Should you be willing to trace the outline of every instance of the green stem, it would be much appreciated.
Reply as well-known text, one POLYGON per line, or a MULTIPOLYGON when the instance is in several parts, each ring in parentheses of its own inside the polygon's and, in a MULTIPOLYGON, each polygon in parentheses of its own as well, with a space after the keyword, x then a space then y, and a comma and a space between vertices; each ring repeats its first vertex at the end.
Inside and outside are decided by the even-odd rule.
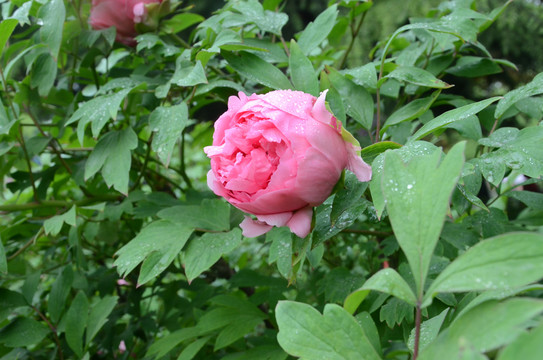
POLYGON ((347 59, 349 54, 354 46, 355 40, 359 33, 365 18, 368 11, 365 11, 362 15, 358 24, 355 28, 351 26, 351 39, 347 49, 338 68, 339 69, 343 68, 347 59))
POLYGON ((413 360, 416 360, 418 356, 419 350, 420 339, 421 325, 421 302, 419 301, 418 300, 416 308, 415 325, 415 339, 414 343, 413 360))

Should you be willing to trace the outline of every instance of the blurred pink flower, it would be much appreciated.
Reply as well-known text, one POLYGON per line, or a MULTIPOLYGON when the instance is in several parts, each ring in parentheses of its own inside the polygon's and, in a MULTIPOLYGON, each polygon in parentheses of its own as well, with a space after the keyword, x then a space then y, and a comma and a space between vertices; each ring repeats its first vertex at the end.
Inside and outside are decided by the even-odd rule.
POLYGON ((137 42, 133 39, 137 34, 135 27, 135 23, 140 23, 144 21, 147 14, 145 4, 155 3, 159 3, 163 0, 93 0, 89 20, 90 25, 96 30, 108 28, 114 26, 116 29, 116 40, 128 46, 135 46, 137 42))

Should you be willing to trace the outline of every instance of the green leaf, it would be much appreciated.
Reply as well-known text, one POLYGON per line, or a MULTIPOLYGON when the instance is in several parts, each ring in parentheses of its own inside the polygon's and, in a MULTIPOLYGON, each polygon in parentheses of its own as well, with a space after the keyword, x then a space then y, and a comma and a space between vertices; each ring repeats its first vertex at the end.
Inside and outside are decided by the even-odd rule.
POLYGON ((304 55, 299 46, 294 40, 291 40, 290 46, 289 69, 292 81, 296 90, 299 90, 310 94, 314 96, 319 96, 319 83, 311 61, 304 55))
POLYGON ((485 178, 495 186, 499 186, 505 174, 506 167, 519 172, 533 178, 539 178, 543 173, 543 149, 540 144, 543 140, 543 126, 528 127, 518 131, 505 131, 501 132, 495 137, 491 135, 488 139, 480 139, 481 144, 491 146, 502 146, 497 150, 485 154, 473 160, 485 178))
POLYGON ((507 194, 508 198, 513 198, 519 200, 527 206, 535 210, 539 210, 539 211, 543 210, 543 194, 535 192, 525 191, 512 191, 507 194))
POLYGON ((119 274, 124 277, 129 273, 140 263, 145 260, 144 267, 143 265, 139 276, 138 283, 140 285, 148 281, 165 270, 179 253, 194 230, 178 222, 173 222, 166 220, 158 220, 148 225, 134 238, 127 244, 117 251, 118 258, 114 263, 119 274))
POLYGON ((40 55, 33 64, 33 69, 30 83, 32 88, 37 88, 40 96, 47 96, 49 93, 55 81, 57 73, 57 64, 53 57, 49 54, 45 53, 40 55))
POLYGON ((336 19, 338 14, 337 3, 331 6, 317 17, 314 22, 309 23, 300 35, 298 43, 303 54, 308 55, 324 41, 335 25, 336 19))
POLYGON ((188 87, 193 86, 204 83, 207 83, 207 79, 202 65, 199 60, 194 63, 190 61, 185 59, 184 56, 179 56, 176 61, 176 68, 173 76, 170 82, 179 86, 188 87))
POLYGON ((367 130, 371 129, 373 121, 374 104, 371 96, 365 88, 356 84, 351 80, 347 79, 336 70, 330 67, 327 67, 329 79, 334 87, 338 92, 340 94, 344 104, 346 113, 349 115, 367 130))
POLYGON ((511 343, 500 352, 496 359, 499 360, 516 360, 520 359, 525 360, 539 360, 543 351, 543 324, 540 325, 530 330, 529 332, 520 334, 515 341, 511 343))
POLYGON ((14 310, 20 307, 28 306, 24 296, 21 293, 3 288, 0 288, 0 322, 4 321, 14 310))
MULTIPOLYGON (((432 318, 425 321, 421 323, 420 331, 419 350, 421 351, 426 347, 437 337, 445 318, 449 311, 449 308, 447 308, 438 315, 432 318)), ((414 351, 415 337, 415 327, 411 332, 408 339, 407 344, 408 348, 412 351, 414 351)))
POLYGON ((169 19, 161 21, 160 27, 161 25, 161 30, 167 33, 174 34, 178 33, 195 24, 201 22, 206 19, 200 15, 192 13, 182 13, 174 16, 169 19))
POLYGON ((153 356, 156 358, 161 358, 164 356, 179 344, 184 341, 197 337, 199 334, 198 330, 194 327, 186 327, 171 333, 155 341, 149 348, 145 356, 153 356))
POLYGON ((498 103, 494 114, 495 118, 500 119, 510 107, 519 101, 528 97, 538 95, 543 93, 543 73, 540 73, 529 83, 514 90, 507 93, 498 103))
POLYGON ((448 68, 446 72, 455 76, 471 78, 485 76, 502 72, 502 69, 493 59, 469 56, 461 56, 458 60, 455 66, 448 68))
POLYGON ((137 147, 138 142, 138 138, 134 131, 130 127, 120 131, 112 131, 101 137, 91 153, 85 165, 85 172, 84 176, 86 181, 100 170, 108 188, 112 186, 121 193, 128 195, 129 172, 131 167, 131 151, 137 147))
POLYGON ((268 265, 276 261, 279 272, 284 278, 289 279, 292 273, 292 257, 293 253, 292 244, 292 235, 289 228, 283 227, 279 228, 275 227, 266 234, 266 242, 271 242, 270 251, 269 249, 268 265))
POLYGON ((246 1, 235 2, 234 8, 243 14, 246 20, 257 25, 257 27, 263 31, 270 32, 278 36, 281 36, 281 29, 288 21, 288 14, 266 10, 265 10, 258 0, 250 0, 246 1))
POLYGON ((64 223, 68 224, 72 226, 76 226, 76 208, 74 204, 67 212, 63 213, 65 214, 55 216, 44 221, 44 229, 46 234, 50 234, 54 236, 58 235, 61 230, 64 223))
POLYGON ((397 110, 389 116, 382 128, 381 135, 391 126, 418 118, 428 110, 440 94, 440 90, 436 91, 429 97, 418 99, 411 102, 397 110))
POLYGON ((9 324, 0 330, 0 343, 7 347, 24 347, 38 343, 50 332, 49 328, 45 325, 30 318, 25 318, 19 317, 10 321, 9 324))
POLYGON ((157 213, 159 217, 170 221, 180 223, 197 229, 201 229, 213 231, 226 231, 230 229, 230 205, 219 199, 204 199, 200 205, 183 205, 170 207, 162 210, 157 213))
POLYGON ((149 120, 149 124, 151 128, 155 133, 152 142, 152 147, 155 151, 163 164, 167 167, 169 164, 174 147, 177 141, 182 135, 182 130, 186 127, 188 120, 188 109, 185 102, 180 103, 180 104, 168 107, 157 107, 151 114, 149 120))
POLYGON ((13 32, 18 23, 18 19, 5 19, 0 22, 0 49, 2 49, 2 53, 5 49, 5 46, 9 38, 13 32))
POLYGON ((338 305, 332 304, 327 304, 322 315, 310 305, 291 301, 280 301, 275 310, 279 331, 277 338, 280 345, 290 355, 305 359, 320 360, 339 360, 380 359, 380 357, 368 338, 363 329, 351 315, 338 305))
POLYGON ((255 306, 256 305, 245 299, 230 295, 219 295, 210 300, 216 307, 206 312, 199 320, 197 326, 199 334, 202 334, 219 329, 221 329, 215 343, 215 351, 231 344, 249 333, 253 332, 256 327, 268 316, 255 306))
POLYGON ((226 60, 237 72, 251 80, 273 89, 292 89, 292 85, 286 76, 276 67, 257 56, 251 53, 240 51, 238 56, 230 52, 222 50, 221 53, 226 60))
POLYGON ((453 86, 438 79, 433 75, 429 72, 423 69, 415 67, 407 66, 399 66, 382 79, 391 78, 416 85, 421 86, 432 88, 445 89, 453 86))
POLYGON ((89 303, 84 291, 79 291, 73 301, 66 314, 66 325, 65 331, 66 341, 70 347, 80 359, 83 355, 83 336, 87 324, 89 303))
POLYGON ((90 343, 98 332, 106 322, 108 317, 113 310, 118 301, 118 296, 113 296, 107 295, 94 304, 91 307, 88 319, 86 334, 86 343, 88 348, 90 343))
POLYGON ((418 301, 413 291, 403 278, 393 269, 387 268, 379 271, 366 281, 363 286, 352 293, 345 299, 344 307, 349 313, 353 314, 363 300, 364 300, 371 290, 377 291, 391 295, 403 300, 414 307, 418 301))
MULTIPOLYGON (((376 157, 372 164, 372 178, 370 182, 370 190, 378 219, 382 216, 385 206, 385 201, 381 185, 381 181, 386 151, 376 157)), ((398 150, 392 150, 397 152, 402 158, 406 162, 415 157, 427 155, 432 153, 437 149, 433 144, 422 141, 417 141, 412 143, 408 143, 402 147, 397 145, 398 150)), ((394 149, 394 145, 393 145, 389 148, 394 149)))
POLYGON ((124 89, 114 94, 99 96, 82 104, 73 114, 66 123, 67 126, 79 120, 77 128, 77 135, 80 144, 83 144, 85 129, 88 123, 91 123, 93 137, 97 138, 99 136, 100 132, 109 119, 115 119, 121 103, 126 96, 132 89, 124 89))
POLYGON ((40 37, 43 43, 47 44, 51 52, 51 54, 55 59, 58 55, 62 39, 62 34, 66 13, 66 9, 62 0, 50 0, 41 7, 38 15, 43 22, 43 24, 40 30, 40 37))
POLYGON ((0 238, 0 273, 2 273, 7 274, 8 270, 7 260, 6 253, 2 242, 1 235, 0 238))
POLYGON ((488 99, 460 107, 446 112, 426 123, 409 139, 411 141, 420 139, 430 134, 436 130, 440 129, 454 122, 467 118, 476 114, 487 107, 492 103, 501 98, 499 97, 493 97, 488 99))
POLYGON ((49 295, 47 307, 48 308, 49 316, 53 324, 57 323, 64 309, 65 302, 71 288, 72 283, 74 278, 73 271, 69 265, 64 267, 64 268, 53 284, 49 295))
POLYGON ((188 281, 190 282, 212 266, 214 263, 218 261, 223 254, 226 254, 238 247, 241 242, 241 230, 237 228, 225 233, 206 233, 199 238, 193 239, 189 244, 185 252, 184 258, 185 264, 185 271, 188 281))
MULTIPOLYGON (((1 98, 0 100, 0 135, 8 134, 11 128, 15 123, 18 120, 10 120, 10 118, 8 115, 8 111, 7 113, 1 98)), ((3 145, 6 144, 4 141, 3 145)), ((4 152, 4 149, 1 150, 4 152)))
POLYGON ((478 352, 488 352, 512 342, 528 327, 532 325, 531 319, 543 312, 543 302, 537 299, 521 298, 514 298, 503 302, 490 301, 479 305, 455 320, 452 325, 440 334, 437 339, 430 344, 420 353, 419 360, 432 360, 439 359, 443 354, 452 359, 459 359, 464 348, 471 346, 478 352))
POLYGON ((427 292, 424 303, 431 301, 431 297, 440 292, 480 291, 487 290, 504 290, 529 284, 543 278, 543 236, 535 233, 511 233, 497 236, 483 241, 474 246, 451 263, 434 281, 427 292))
POLYGON ((417 293, 420 298, 424 286, 431 258, 442 228, 449 206, 449 199, 459 177, 464 161, 465 141, 454 146, 444 158, 438 166, 441 156, 441 150, 435 150, 432 154, 412 159, 406 167, 398 153, 394 152, 387 152, 381 181, 383 194, 386 200, 389 216, 394 233, 412 269, 416 285, 417 293))
POLYGON ((380 307, 379 318, 381 322, 386 322, 387 326, 391 329, 395 328, 397 325, 401 325, 406 323, 410 323, 410 324, 414 322, 414 307, 400 299, 395 297, 389 297, 385 304, 380 307))
POLYGON ((386 151, 390 149, 392 150, 397 149, 403 146, 399 144, 391 141, 380 141, 380 142, 370 145, 366 147, 361 150, 361 156, 366 163, 372 164, 375 158, 386 151))
POLYGON ((194 358, 194 357, 209 340, 212 336, 208 336, 193 341, 189 345, 185 347, 178 357, 177 360, 190 360, 194 358))

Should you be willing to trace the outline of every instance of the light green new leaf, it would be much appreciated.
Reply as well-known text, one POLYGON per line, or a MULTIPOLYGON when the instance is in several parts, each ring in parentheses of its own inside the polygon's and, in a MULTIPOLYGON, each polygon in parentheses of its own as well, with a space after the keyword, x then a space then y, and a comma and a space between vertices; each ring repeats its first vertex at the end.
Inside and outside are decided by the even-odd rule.
POLYGON ((417 300, 413 291, 403 278, 393 269, 388 268, 380 270, 376 273, 365 282, 363 286, 352 293, 345 299, 344 307, 349 313, 353 314, 363 300, 364 300, 371 290, 377 291, 391 295, 403 300, 412 306, 416 306, 417 300))
POLYGON ((415 100, 400 108, 390 115, 383 126, 381 132, 381 136, 390 126, 415 119, 419 117, 428 110, 440 94, 440 90, 434 92, 431 96, 424 98, 415 100))
MULTIPOLYGON (((450 308, 447 308, 438 315, 421 323, 420 332, 419 349, 422 350, 427 346, 436 338, 448 312, 450 308)), ((412 352, 414 349, 416 328, 413 328, 408 339, 407 346, 412 352)))
POLYGON ((330 67, 326 68, 329 72, 328 76, 334 87, 341 96, 347 114, 349 115, 367 130, 371 129, 373 121, 374 106, 373 99, 366 89, 343 76, 336 70, 330 67))
POLYGON ((55 216, 44 221, 44 229, 46 234, 50 234, 54 236, 58 235, 64 223, 74 226, 76 225, 76 209, 75 204, 72 208, 63 214, 55 216))
POLYGON ((501 118, 508 109, 513 105, 519 101, 528 97, 538 95, 543 93, 543 73, 540 73, 529 83, 512 91, 508 92, 498 103, 494 115, 497 119, 501 118))
POLYGON ((469 344, 474 350, 482 353, 494 350, 513 341, 532 324, 532 319, 543 312, 543 301, 538 299, 522 298, 514 298, 503 302, 492 301, 486 302, 472 309, 454 321, 452 325, 440 334, 437 339, 430 344, 420 353, 419 360, 433 360, 441 358, 445 353, 449 359, 460 359, 460 355, 465 347, 469 344))
POLYGON ((444 220, 449 207, 449 200, 460 175, 464 161, 465 141, 455 145, 439 164, 441 156, 441 150, 436 150, 430 155, 413 158, 406 167, 403 162, 401 156, 395 152, 386 152, 381 186, 386 202, 390 220, 396 237, 409 262, 415 280, 418 297, 421 297, 432 255, 442 229, 444 220))
POLYGON ((131 165, 131 151, 137 147, 138 139, 134 131, 130 127, 124 130, 110 132, 102 136, 91 153, 85 165, 85 181, 101 170, 102 175, 108 187, 112 186, 120 192, 126 195, 128 191, 129 173, 131 165))
POLYGON ((357 360, 362 359, 369 360, 380 359, 379 355, 371 343, 360 324, 346 310, 335 304, 327 304, 322 315, 310 305, 291 301, 280 301, 276 307, 276 318, 279 329, 277 339, 281 347, 290 355, 309 360, 357 360))
POLYGON ((185 264, 185 272, 189 283, 203 272, 210 268, 213 264, 219 260, 221 256, 237 248, 241 242, 241 230, 237 228, 225 233, 206 233, 199 238, 196 238, 191 241, 186 249, 184 258, 185 264))
POLYGON ((452 85, 446 83, 441 80, 437 79, 433 74, 423 69, 415 67, 407 66, 399 66, 388 74, 385 78, 392 78, 409 83, 416 85, 421 86, 432 88, 444 89, 452 87, 452 85))
POLYGON ((448 111, 433 119, 421 127, 416 133, 411 136, 410 141, 417 140, 422 138, 437 130, 442 128, 456 121, 462 120, 474 115, 481 111, 500 98, 501 97, 494 97, 470 104, 448 111))
POLYGON ((223 50, 222 49, 221 54, 226 60, 237 72, 251 80, 273 89, 281 90, 288 89, 292 89, 292 85, 288 79, 281 70, 254 54, 242 51, 239 52, 239 56, 227 51, 223 50))
POLYGON ((543 235, 532 233, 508 233, 484 240, 471 248, 452 262, 433 282, 426 294, 425 301, 431 301, 431 297, 438 293, 443 292, 479 291, 488 290, 505 290, 526 285, 539 280, 543 277, 543 235))
POLYGON ((335 25, 336 19, 338 14, 337 3, 331 6, 317 17, 314 22, 309 23, 300 35, 298 43, 303 54, 308 55, 325 40, 335 25))
POLYGON ((88 316, 88 311, 89 305, 88 300, 83 291, 79 291, 73 301, 66 314, 66 325, 65 331, 66 337, 66 341, 70 347, 80 359, 83 355, 83 335, 87 324, 88 316))
POLYGON ((99 96, 84 103, 77 109, 66 123, 67 126, 79 120, 77 128, 77 134, 80 144, 83 144, 84 135, 85 129, 88 123, 91 123, 92 133, 93 137, 97 138, 99 135, 101 130, 109 119, 115 119, 121 103, 126 96, 133 88, 124 89, 112 94, 99 96))
POLYGON ((92 305, 88 319, 86 334, 86 341, 87 347, 98 332, 106 322, 108 317, 113 310, 118 300, 118 296, 113 296, 107 295, 99 300, 98 302, 92 305))
POLYGON ((310 94, 314 96, 319 96, 319 83, 311 61, 304 55, 299 46, 294 40, 291 40, 290 48, 289 67, 290 75, 295 88, 296 89, 310 94))
POLYGON ((230 205, 223 201, 218 199, 204 199, 200 205, 182 205, 170 207, 159 211, 157 215, 161 218, 177 223, 192 227, 197 229, 201 229, 215 231, 226 231, 230 229, 230 205))
POLYGON ((47 44, 51 52, 51 54, 55 59, 58 55, 62 39, 62 34, 66 13, 66 9, 62 0, 50 0, 40 8, 39 16, 43 22, 43 24, 40 30, 40 37, 43 43, 47 44))
POLYGON ((166 220, 158 220, 148 225, 133 239, 119 250, 115 253, 119 258, 113 263, 117 268, 118 273, 123 277, 134 269, 138 264, 147 259, 151 259, 147 264, 147 268, 141 270, 138 282, 139 285, 143 284, 142 279, 149 280, 154 276, 159 274, 168 267, 181 250, 192 233, 193 229, 178 222, 173 222, 166 220))
POLYGON ((522 333, 516 340, 511 343, 501 351, 496 359, 499 360, 540 360, 541 356, 543 353, 543 324, 540 325, 532 329, 526 333, 522 333))
POLYGON ((7 325, 0 330, 0 343, 8 347, 25 347, 40 342, 50 331, 47 326, 33 319, 24 317, 20 317, 11 320, 8 325, 7 325))
POLYGON ((152 147, 155 151, 163 164, 167 167, 169 164, 172 152, 177 141, 182 135, 183 130, 187 124, 188 120, 188 109, 185 102, 180 103, 180 104, 168 107, 157 107, 151 114, 149 118, 149 124, 153 132, 155 132, 152 142, 152 147))

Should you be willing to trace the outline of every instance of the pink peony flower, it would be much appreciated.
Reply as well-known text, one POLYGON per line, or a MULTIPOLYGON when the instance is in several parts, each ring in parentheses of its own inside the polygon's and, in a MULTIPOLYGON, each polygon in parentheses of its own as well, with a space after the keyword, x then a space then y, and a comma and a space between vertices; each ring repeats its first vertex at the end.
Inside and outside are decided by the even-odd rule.
POLYGON ((135 46, 137 42, 133 39, 137 34, 135 27, 136 23, 144 22, 147 14, 145 4, 155 3, 159 3, 163 0, 93 0, 89 22, 92 27, 97 30, 104 29, 114 26, 116 27, 116 40, 126 45, 135 46))
POLYGON ((358 155, 359 147, 343 139, 341 124, 325 107, 326 90, 318 99, 311 95, 298 91, 280 90, 261 95, 254 94, 248 97, 244 93, 229 98, 227 111, 216 121, 212 145, 203 149, 211 160, 211 169, 208 173, 208 186, 217 194, 242 211, 255 215, 257 220, 247 216, 241 224, 244 236, 253 237, 266 233, 274 226, 288 226, 292 232, 301 237, 307 236, 311 229, 313 207, 321 204, 330 194, 344 169, 352 171, 360 181, 370 181, 372 169, 358 155))

